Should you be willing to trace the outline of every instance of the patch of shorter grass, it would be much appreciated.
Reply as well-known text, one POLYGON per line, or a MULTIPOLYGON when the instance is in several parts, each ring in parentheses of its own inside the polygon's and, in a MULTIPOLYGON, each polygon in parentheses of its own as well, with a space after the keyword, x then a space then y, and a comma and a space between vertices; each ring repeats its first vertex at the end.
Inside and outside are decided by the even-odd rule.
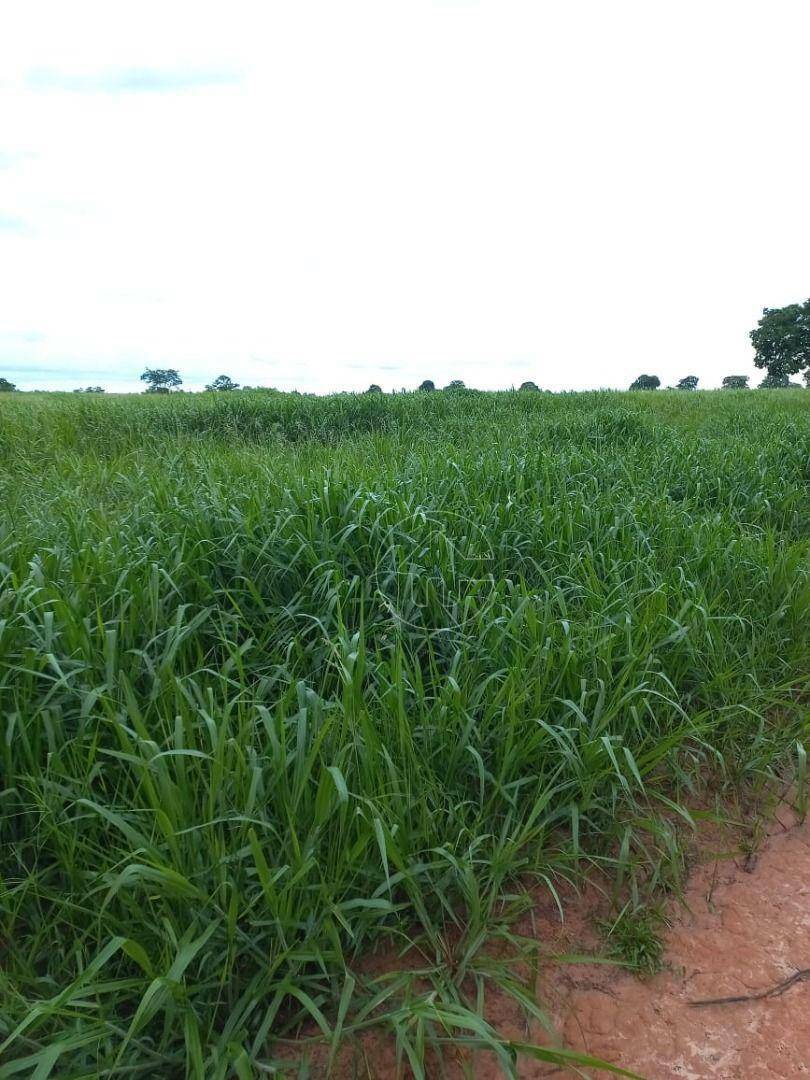
POLYGON ((651 977, 663 969, 664 961, 664 943, 661 935, 666 922, 662 909, 655 906, 633 906, 626 904, 614 920, 605 920, 600 923, 600 929, 607 936, 608 955, 619 962, 625 967, 643 976, 651 977))

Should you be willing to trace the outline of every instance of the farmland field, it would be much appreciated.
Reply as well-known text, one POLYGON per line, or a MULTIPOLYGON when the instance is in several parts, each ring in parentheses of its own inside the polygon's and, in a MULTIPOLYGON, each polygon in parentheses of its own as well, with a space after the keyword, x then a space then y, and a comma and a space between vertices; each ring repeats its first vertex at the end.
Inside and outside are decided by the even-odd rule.
MULTIPOLYGON (((526 885, 553 890, 601 865, 622 897, 639 904, 678 882, 689 809, 764 789, 771 778, 804 776, 810 648, 810 392, 772 391, 690 393, 451 393, 309 397, 268 392, 153 397, 0 394, 0 1076, 248 1077, 272 1071, 304 1023, 334 1051, 374 1021, 389 1030, 417 1074, 426 1048, 447 1038, 483 1043, 497 1038, 477 1015, 481 988, 510 981, 485 947, 526 885), (418 940, 424 967, 373 976, 364 962, 375 948, 400 949, 418 940)), ((503 1071, 511 1069, 515 1048, 501 1044, 503 1071)))

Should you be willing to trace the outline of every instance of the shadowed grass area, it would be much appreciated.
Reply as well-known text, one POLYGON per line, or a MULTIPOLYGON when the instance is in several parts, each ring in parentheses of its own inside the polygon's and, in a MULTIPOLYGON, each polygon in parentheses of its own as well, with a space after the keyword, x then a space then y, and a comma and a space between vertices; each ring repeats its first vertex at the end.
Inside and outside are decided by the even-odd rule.
POLYGON ((401 1059, 419 1074, 431 1045, 494 1046, 508 1074, 520 1048, 499 1040, 480 1015, 484 989, 498 982, 541 1018, 530 997, 481 945, 507 928, 520 883, 578 882, 596 862, 637 900, 676 876, 681 858, 674 821, 711 779, 729 790, 762 786, 807 743, 810 393, 773 391, 634 394, 449 393, 312 398, 268 392, 85 399, 67 395, 8 395, 0 404, 0 753, 0 1075, 254 1076, 273 1068, 280 1042, 313 1020, 336 1056, 342 1044, 374 1022, 392 1029, 401 1059), (418 943, 425 961, 420 971, 372 979, 357 962, 377 945, 418 943))

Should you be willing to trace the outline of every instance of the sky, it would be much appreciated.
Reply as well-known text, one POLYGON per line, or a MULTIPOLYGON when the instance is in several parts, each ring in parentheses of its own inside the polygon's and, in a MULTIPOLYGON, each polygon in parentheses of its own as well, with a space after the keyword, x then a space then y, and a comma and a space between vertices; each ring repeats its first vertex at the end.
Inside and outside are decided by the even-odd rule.
POLYGON ((190 390, 225 372, 240 383, 314 392, 364 389, 373 381, 387 390, 459 378, 482 389, 514 386, 528 378, 552 390, 626 385, 641 372, 658 374, 665 386, 690 373, 715 387, 727 373, 755 374, 748 334, 763 310, 810 297, 810 144, 808 140, 810 5, 806 0, 479 0, 216 1, 4 0, 0 34, 0 373, 23 389, 65 389, 97 383, 112 391, 138 390, 143 367, 177 367, 190 390))

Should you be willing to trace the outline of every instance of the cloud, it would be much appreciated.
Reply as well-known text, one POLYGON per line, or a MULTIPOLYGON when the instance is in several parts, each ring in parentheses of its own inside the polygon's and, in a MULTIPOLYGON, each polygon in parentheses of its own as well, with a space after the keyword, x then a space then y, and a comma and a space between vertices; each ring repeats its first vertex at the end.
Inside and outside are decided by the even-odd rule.
POLYGON ((74 361, 67 361, 62 365, 43 365, 4 361, 0 355, 0 366, 4 373, 20 376, 39 375, 56 375, 63 376, 69 380, 73 380, 88 376, 99 377, 107 377, 111 374, 108 368, 84 368, 76 366, 74 361))
POLYGON ((27 74, 26 83, 30 89, 49 91, 117 94, 126 93, 156 93, 179 92, 217 86, 232 85, 241 81, 242 76, 236 71, 225 69, 162 69, 133 67, 77 73, 48 68, 33 69, 27 74))
POLYGON ((26 220, 18 216, 12 215, 0 214, 0 231, 23 233, 30 231, 30 225, 26 220))
POLYGON ((39 332, 33 331, 14 331, 0 330, 0 342, 9 341, 14 342, 33 343, 37 343, 45 340, 45 335, 39 332))
POLYGON ((29 153, 15 152, 4 150, 0 150, 0 170, 5 170, 10 169, 22 160, 35 156, 29 153))

